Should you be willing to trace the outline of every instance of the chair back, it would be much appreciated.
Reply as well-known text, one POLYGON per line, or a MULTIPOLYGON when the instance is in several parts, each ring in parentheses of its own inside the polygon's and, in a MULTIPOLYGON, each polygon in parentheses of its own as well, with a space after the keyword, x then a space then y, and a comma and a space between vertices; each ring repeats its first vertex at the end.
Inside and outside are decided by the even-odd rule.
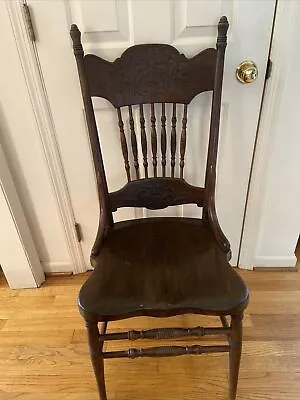
POLYGON ((70 32, 77 64, 97 180, 101 208, 108 220, 112 221, 112 213, 121 207, 144 207, 150 209, 160 209, 170 206, 190 203, 206 208, 209 202, 214 202, 214 198, 219 130, 224 59, 227 38, 228 22, 226 17, 222 17, 218 25, 218 34, 216 48, 208 48, 189 59, 172 46, 165 44, 145 44, 132 46, 113 62, 109 62, 93 54, 84 54, 81 39, 81 33, 76 25, 72 25, 70 32), (195 96, 206 91, 213 91, 205 183, 204 188, 190 185, 184 180, 184 173, 188 117, 188 105, 195 96), (94 96, 105 98, 115 107, 119 126, 121 147, 128 183, 117 191, 109 193, 92 102, 94 96), (166 130, 167 120, 166 109, 171 103, 170 132, 166 130), (170 142, 170 168, 167 168, 167 146, 170 142), (124 123, 125 117, 129 122, 129 132, 125 132, 124 123), (140 144, 138 141, 137 128, 140 134, 140 144), (177 141, 177 129, 181 131, 177 141), (176 155, 179 148, 179 156, 176 161, 176 155), (145 119, 149 114, 149 124, 145 119), (133 165, 129 164, 132 155, 133 165))

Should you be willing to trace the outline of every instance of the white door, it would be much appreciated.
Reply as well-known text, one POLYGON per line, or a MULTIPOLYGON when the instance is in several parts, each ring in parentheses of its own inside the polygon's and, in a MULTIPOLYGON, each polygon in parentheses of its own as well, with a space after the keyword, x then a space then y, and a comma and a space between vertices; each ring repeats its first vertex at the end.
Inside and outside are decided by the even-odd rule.
MULTIPOLYGON (((76 219, 80 223, 83 235, 82 248, 87 265, 98 222, 98 206, 95 182, 79 85, 69 34, 70 23, 76 23, 83 34, 82 38, 85 51, 94 53, 113 61, 129 46, 140 43, 170 43, 188 56, 192 56, 204 48, 215 46, 218 19, 223 15, 227 15, 230 25, 225 67, 220 146, 219 151, 217 187, 217 209, 221 226, 231 242, 233 255, 232 264, 237 264, 249 178, 266 70, 274 12, 275 1, 231 0, 210 1, 194 0, 136 0, 52 1, 28 0, 36 32, 36 49, 46 89, 69 190, 76 219), (258 78, 253 84, 243 85, 236 80, 235 71, 240 62, 249 59, 256 62, 259 72, 258 78)), ((187 137, 187 150, 186 179, 190 184, 203 185, 208 134, 211 93, 203 93, 196 97, 189 108, 189 117, 187 137)), ((115 111, 106 101, 97 99, 95 103, 96 113, 108 176, 110 191, 119 188, 126 182, 121 153, 115 111)), ((190 205, 160 212, 161 215, 183 213, 187 216, 199 216, 201 211, 195 206, 190 205)), ((118 212, 117 219, 151 214, 147 212, 124 209, 118 212)))

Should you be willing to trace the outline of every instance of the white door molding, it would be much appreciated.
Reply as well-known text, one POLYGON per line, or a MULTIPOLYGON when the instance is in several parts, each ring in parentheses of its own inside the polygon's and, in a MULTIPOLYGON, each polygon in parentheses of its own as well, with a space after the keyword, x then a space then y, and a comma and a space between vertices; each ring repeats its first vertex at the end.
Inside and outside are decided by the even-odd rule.
POLYGON ((38 129, 53 188, 61 220, 64 230, 73 268, 74 273, 86 272, 87 266, 84 261, 81 246, 77 239, 75 224, 75 219, 67 184, 57 142, 55 128, 50 107, 37 52, 35 45, 30 39, 26 27, 23 9, 23 1, 19 0, 13 2, 9 0, 5 0, 20 59, 38 129))
MULTIPOLYGON (((300 214, 299 210, 300 196, 300 187, 297 188, 296 169, 290 177, 294 182, 287 187, 282 185, 283 181, 276 173, 274 166, 281 166, 282 170, 294 169, 287 165, 291 162, 292 152, 285 149, 280 150, 281 143, 285 141, 291 150, 295 145, 299 150, 300 141, 297 137, 292 138, 289 133, 297 129, 293 125, 293 114, 296 119, 297 113, 296 108, 298 102, 298 114, 299 112, 299 100, 298 95, 300 80, 296 78, 298 85, 295 81, 295 62, 294 58, 299 46, 299 28, 300 6, 299 2, 278 0, 270 55, 272 62, 272 74, 266 85, 261 114, 250 182, 240 254, 239 267, 250 269, 256 266, 283 267, 295 266, 296 262, 294 251, 300 229, 300 214), (286 233, 292 236, 284 254, 272 250, 271 245, 263 246, 261 242, 266 235, 266 214, 270 214, 270 219, 277 219, 277 226, 269 230, 270 236, 286 239, 286 233), (286 213, 290 214, 297 222, 287 221, 286 213), (288 155, 287 159, 282 159, 283 150, 288 155), (292 203, 296 206, 287 210, 286 206, 292 203), (293 239, 293 231, 296 223, 296 231, 293 239), (276 181, 277 188, 274 192, 274 183, 276 181), (288 101, 284 101, 286 94, 288 101)), ((286 172, 287 180, 289 177, 286 172)))
POLYGON ((0 255, 1 257, 0 262, 10 288, 14 289, 39 287, 45 279, 43 268, 41 264, 19 199, 12 177, 10 173, 4 153, 0 143, 0 211, 1 215, 0 232, 0 255))

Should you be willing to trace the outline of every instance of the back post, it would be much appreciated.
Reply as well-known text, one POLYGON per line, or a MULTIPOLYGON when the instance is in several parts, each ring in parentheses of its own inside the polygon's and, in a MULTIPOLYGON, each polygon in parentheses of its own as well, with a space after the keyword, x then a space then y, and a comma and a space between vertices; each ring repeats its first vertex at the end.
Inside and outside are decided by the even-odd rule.
POLYGON ((210 202, 214 203, 216 176, 216 170, 219 135, 220 118, 221 106, 222 88, 224 64, 225 51, 227 44, 227 33, 229 26, 228 19, 224 15, 220 20, 218 26, 218 34, 216 46, 217 50, 216 68, 215 71, 214 86, 212 100, 212 106, 210 126, 209 140, 206 169, 205 182, 205 187, 207 191, 207 203, 204 208, 203 213, 205 219, 207 216, 207 209, 210 202))
POLYGON ((101 150, 98 133, 91 97, 88 86, 86 76, 84 62, 84 53, 81 41, 81 33, 76 24, 72 24, 70 31, 70 35, 73 43, 73 49, 76 61, 79 77, 84 106, 89 137, 91 146, 95 169, 98 193, 101 211, 100 219, 104 217, 105 225, 109 226, 113 225, 113 219, 111 210, 109 204, 109 200, 108 189, 105 172, 101 150))
POLYGON ((227 254, 228 260, 231 258, 230 244, 223 232, 219 224, 216 212, 215 205, 216 168, 219 138, 220 117, 221 107, 222 89, 225 53, 227 42, 227 33, 229 26, 229 24, 226 16, 221 16, 218 26, 218 34, 216 46, 217 50, 217 54, 212 103, 208 151, 205 180, 205 189, 206 193, 203 211, 203 218, 210 226, 219 244, 225 253, 227 254))

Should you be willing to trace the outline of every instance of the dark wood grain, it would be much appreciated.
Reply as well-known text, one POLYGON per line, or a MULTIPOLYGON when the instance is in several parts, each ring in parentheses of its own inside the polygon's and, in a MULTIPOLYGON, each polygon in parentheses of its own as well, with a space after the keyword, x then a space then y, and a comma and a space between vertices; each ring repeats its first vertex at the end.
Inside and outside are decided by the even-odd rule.
POLYGON ((162 209, 171 205, 190 204, 196 204, 201 207, 204 203, 205 195, 205 189, 190 185, 183 180, 176 178, 166 178, 160 177, 155 179, 147 178, 129 182, 121 189, 109 194, 111 207, 114 212, 119 208, 124 207, 144 207, 148 209, 162 209))
POLYGON ((124 351, 104 352, 102 356, 106 359, 117 358, 131 358, 131 359, 143 357, 166 357, 188 355, 196 355, 208 353, 212 353, 229 352, 229 346, 225 345, 213 346, 209 346, 193 345, 191 346, 164 346, 145 348, 138 349, 136 348, 131 348, 124 351))
POLYGON ((134 165, 136 173, 136 179, 139 179, 140 176, 139 169, 138 152, 136 135, 135 130, 134 119, 133 117, 132 106, 128 106, 129 114, 129 122, 131 135, 131 139, 132 151, 134 159, 134 165))
MULTIPOLYGON (((227 315, 236 314, 244 310, 248 301, 248 292, 245 284, 229 264, 225 254, 216 242, 208 226, 200 219, 172 217, 159 217, 132 220, 115 223, 114 228, 109 231, 99 254, 93 261, 95 269, 82 288, 79 297, 80 310, 85 316, 91 315, 102 321, 144 315, 161 317, 187 313, 199 313, 214 315, 227 315)), ((142 181, 132 181, 131 184, 138 183, 142 181)))
POLYGON ((147 156, 148 158, 147 151, 147 139, 145 127, 145 122, 143 106, 142 103, 139 107, 140 117, 141 137, 141 143, 143 158, 143 163, 145 175, 145 178, 148 178, 148 161, 147 156))
POLYGON ((230 384, 229 392, 230 396, 230 400, 235 400, 236 398, 239 372, 241 356, 242 348, 242 325, 243 313, 238 315, 233 315, 231 322, 231 329, 232 331, 230 341, 229 363, 230 369, 229 386, 230 384))
POLYGON ((120 340, 127 339, 132 341, 140 339, 156 339, 160 340, 165 339, 171 339, 187 337, 201 337, 209 335, 227 334, 231 334, 231 330, 228 326, 227 328, 221 327, 211 327, 207 328, 199 326, 192 328, 182 328, 178 327, 172 328, 161 328, 138 331, 136 330, 131 330, 127 332, 117 332, 99 335, 99 340, 103 340, 107 341, 114 340, 120 340))
POLYGON ((156 126, 155 107, 153 103, 151 105, 151 146, 152 150, 153 168, 153 176, 156 177, 157 177, 157 137, 156 126))
POLYGON ((176 125, 177 121, 176 112, 176 103, 173 103, 172 111, 171 130, 171 177, 174 177, 175 175, 175 165, 176 161, 175 156, 176 158, 176 125))
POLYGON ((97 382, 98 389, 99 395, 101 400, 106 400, 107 398, 106 393, 104 371, 104 358, 102 354, 103 342, 98 340, 99 336, 99 331, 97 321, 86 321, 86 325, 88 337, 88 341, 90 350, 91 359, 96 378, 97 382))
POLYGON ((213 89, 214 81, 214 73, 216 62, 216 50, 212 48, 203 51, 191 59, 187 58, 172 46, 165 44, 143 44, 128 48, 121 56, 112 63, 92 54, 87 54, 84 58, 84 66, 88 85, 91 95, 106 98, 116 107, 138 104, 153 103, 178 103, 187 104, 199 93, 213 89))
MULTIPOLYGON (((103 358, 130 357, 156 357, 229 351, 230 367, 230 400, 235 400, 236 396, 242 341, 242 317, 249 300, 248 290, 242 279, 229 265, 230 245, 219 224, 215 204, 216 172, 225 50, 227 43, 228 20, 223 16, 219 22, 216 49, 206 49, 191 59, 187 58, 170 45, 157 44, 137 45, 126 50, 120 58, 111 63, 93 55, 84 55, 77 26, 71 26, 71 34, 79 75, 97 180, 101 212, 98 231, 91 257, 91 262, 95 269, 81 289, 78 301, 79 309, 87 324, 91 358, 98 384, 100 400, 106 400, 103 358), (140 316, 167 317, 189 313, 220 316, 222 325, 217 332, 227 334, 228 346, 172 346, 102 352, 103 341, 113 337, 98 331, 97 322, 104 321, 104 332, 108 321, 140 316), (198 94, 209 89, 213 92, 205 184, 203 188, 189 185, 183 178, 186 150, 187 126, 187 105, 198 94), (128 182, 121 190, 109 193, 104 168, 96 123, 91 100, 91 96, 100 96, 110 101, 117 110, 121 145, 128 182), (145 207, 149 209, 159 209, 180 204, 196 204, 203 208, 203 219, 183 218, 152 218, 114 223, 111 213, 121 207, 145 207), (122 106, 128 106, 131 144, 136 180, 131 181, 128 151, 121 110, 122 106), (132 106, 139 104, 143 164, 146 178, 140 179, 138 148, 132 106), (173 104, 170 138, 171 164, 171 177, 166 177, 166 155, 167 137, 165 103, 173 104), (147 141, 143 104, 150 104, 150 135, 152 155, 153 178, 148 178, 147 141), (179 168, 181 178, 175 178, 177 146, 176 139, 177 107, 184 106, 181 126, 179 168), (162 177, 158 177, 157 142, 157 119, 161 124, 160 136, 162 177), (156 118, 155 103, 162 104, 161 115, 156 118), (225 316, 231 316, 230 327, 225 316)), ((115 339, 124 335, 135 337, 164 337, 182 334, 186 336, 195 331, 174 328, 170 330, 134 331, 114 335, 115 339)), ((197 328, 200 335, 208 328, 197 328)))
MULTIPOLYGON (((203 211, 204 218, 211 221, 211 225, 215 226, 217 230, 221 231, 220 227, 217 227, 217 220, 215 210, 215 195, 216 173, 217 158, 219 137, 220 116, 222 91, 223 77, 224 63, 225 51, 227 43, 227 38, 228 22, 226 17, 220 19, 218 27, 217 50, 217 55, 213 94, 210 127, 208 151, 207 158, 205 182, 205 187, 207 187, 209 191, 209 195, 207 199, 207 203, 203 211)), ((220 236, 225 236, 220 232, 220 236)))
POLYGON ((95 169, 97 184, 98 194, 102 212, 106 215, 103 221, 105 221, 106 227, 113 225, 113 217, 108 202, 108 188, 102 155, 100 145, 97 127, 91 98, 91 94, 89 90, 87 78, 84 65, 84 53, 81 41, 81 33, 76 25, 72 24, 70 31, 70 35, 73 43, 73 49, 78 71, 79 77, 87 124, 89 137, 95 169))
POLYGON ((131 181, 130 168, 128 156, 128 150, 126 138, 124 129, 124 125, 120 108, 118 108, 117 111, 118 118, 118 122, 120 133, 120 138, 121 146, 124 162, 126 172, 128 181, 131 181))
POLYGON ((229 25, 226 17, 222 17, 218 25, 217 51, 217 55, 213 94, 211 115, 209 141, 207 159, 205 182, 205 187, 207 188, 208 192, 206 199, 206 203, 203 209, 203 218, 209 225, 214 234, 216 239, 220 246, 227 254, 228 260, 231 258, 230 244, 222 230, 218 221, 215 205, 216 168, 217 164, 217 159, 219 136, 222 89, 224 64, 225 51, 227 44, 227 32, 229 25))
POLYGON ((162 172, 162 176, 165 177, 166 175, 166 148, 167 144, 166 131, 166 122, 165 107, 165 103, 162 103, 161 114, 161 156, 162 172))
POLYGON ((184 163, 185 154, 186 148, 186 139, 187 119, 187 105, 184 105, 183 115, 182 122, 182 128, 180 142, 180 178, 183 179, 184 163))

